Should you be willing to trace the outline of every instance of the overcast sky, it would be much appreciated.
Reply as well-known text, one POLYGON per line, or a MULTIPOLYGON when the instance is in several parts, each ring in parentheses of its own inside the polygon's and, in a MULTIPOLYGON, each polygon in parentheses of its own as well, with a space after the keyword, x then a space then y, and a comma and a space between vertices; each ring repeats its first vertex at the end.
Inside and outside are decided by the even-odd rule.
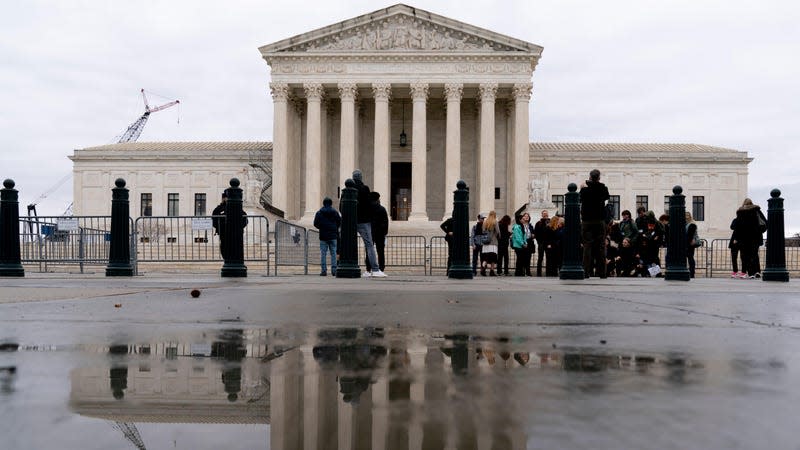
MULTIPOLYGON (((750 164, 749 193, 765 208, 769 190, 777 186, 785 192, 788 229, 800 232, 800 216, 791 205, 800 203, 797 143, 800 139, 800 2, 789 0, 665 1, 619 0, 417 1, 409 5, 543 46, 543 56, 535 72, 531 114, 532 141, 698 143, 747 151, 755 160, 750 164)), ((0 115, 0 177, 16 179, 22 206, 34 201, 70 173, 73 149, 110 143, 145 110, 138 92, 141 87, 166 98, 152 97, 151 105, 179 98, 182 105, 152 115, 139 141, 255 141, 272 139, 272 106, 268 88, 269 68, 257 52, 260 46, 392 5, 373 1, 162 1, 29 1, 4 4, 0 25, 0 82, 3 109, 0 115)), ((72 200, 71 180, 39 202, 39 214, 60 214, 72 200)))

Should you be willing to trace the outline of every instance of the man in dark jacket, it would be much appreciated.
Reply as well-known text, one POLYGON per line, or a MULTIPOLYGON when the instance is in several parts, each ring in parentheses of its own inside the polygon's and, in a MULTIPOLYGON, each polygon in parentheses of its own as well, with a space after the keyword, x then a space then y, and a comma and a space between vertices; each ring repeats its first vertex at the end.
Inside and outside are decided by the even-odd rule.
POLYGON ((450 217, 440 224, 440 227, 445 234, 445 240, 447 244, 448 248, 447 265, 446 263, 447 271, 448 276, 450 268, 452 256, 452 251, 453 245, 452 245, 454 230, 454 221, 453 217, 450 217))
MULTIPOLYGON (((373 191, 369 193, 372 210, 371 228, 372 234, 376 249, 378 263, 378 267, 381 273, 385 271, 385 243, 389 225, 388 214, 386 210, 380 203, 380 193, 373 191)), ((371 271, 374 267, 369 263, 369 259, 365 258, 366 271, 371 271)))
POLYGON ((543 261, 545 254, 545 238, 547 235, 550 221, 548 210, 542 210, 540 220, 534 225, 534 235, 539 248, 537 263, 537 277, 542 277, 542 272, 543 261))
POLYGON ((581 220, 583 251, 583 266, 587 278, 592 275, 594 266, 594 275, 606 279, 605 264, 605 254, 604 250, 606 226, 606 202, 610 197, 608 189, 600 180, 600 171, 594 168, 590 173, 590 178, 582 186, 580 191, 581 209, 581 220))
POLYGON ((385 277, 386 275, 380 270, 374 245, 371 226, 372 216, 372 206, 369 199, 370 188, 363 183, 362 174, 360 170, 356 169, 352 174, 352 178, 355 183, 358 192, 357 201, 357 231, 364 243, 366 255, 372 271, 365 271, 361 277, 385 277))
POLYGON ((319 231, 319 235, 321 258, 321 271, 320 276, 327 276, 326 257, 326 252, 330 250, 331 260, 331 267, 332 275, 336 276, 337 263, 336 259, 338 235, 341 224, 341 217, 338 211, 332 207, 332 200, 327 197, 323 200, 323 207, 316 213, 313 224, 319 231))
MULTIPOLYGON (((221 195, 221 202, 212 212, 212 224, 218 237, 220 244, 220 252, 223 260, 227 260, 229 253, 226 240, 225 242, 226 232, 226 210, 228 194, 226 189, 221 195)), ((244 209, 242 212, 242 226, 243 228, 247 226, 248 222, 244 209)))

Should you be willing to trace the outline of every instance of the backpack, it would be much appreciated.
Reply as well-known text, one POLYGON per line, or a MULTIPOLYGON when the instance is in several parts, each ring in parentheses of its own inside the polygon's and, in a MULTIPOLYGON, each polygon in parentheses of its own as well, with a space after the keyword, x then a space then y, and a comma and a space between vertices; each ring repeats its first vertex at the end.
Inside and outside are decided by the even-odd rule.
MULTIPOLYGON (((702 243, 700 239, 699 234, 697 231, 697 226, 695 226, 695 229, 694 234, 689 240, 688 244, 692 247, 701 247, 702 243), (691 243, 694 242, 694 244, 691 243)), ((686 229, 687 233, 689 228, 690 224, 686 224, 686 229)))

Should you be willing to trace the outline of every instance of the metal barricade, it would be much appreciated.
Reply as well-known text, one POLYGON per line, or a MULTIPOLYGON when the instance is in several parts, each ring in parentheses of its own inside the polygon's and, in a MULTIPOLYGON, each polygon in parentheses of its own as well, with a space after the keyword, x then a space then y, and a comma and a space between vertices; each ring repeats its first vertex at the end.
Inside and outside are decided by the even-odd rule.
POLYGON ((430 238, 429 245, 428 262, 429 260, 428 271, 428 275, 433 275, 433 270, 441 270, 446 273, 447 269, 448 249, 448 245, 444 237, 445 236, 435 236, 430 238))
MULTIPOLYGON (((20 253, 22 264, 38 266, 40 272, 47 272, 58 267, 77 265, 83 274, 86 265, 103 266, 108 264, 111 236, 110 232, 111 216, 40 216, 38 217, 20 217, 20 253)), ((136 273, 135 259, 132 252, 131 262, 136 273)), ((134 224, 131 219, 131 229, 134 224)))
MULTIPOLYGON (((730 239, 716 239, 712 241, 709 257, 711 269, 710 272, 712 276, 718 275, 729 276, 732 270, 731 251, 729 247, 730 239)), ((785 256, 786 268, 789 272, 791 277, 795 277, 800 276, 800 247, 793 247, 787 246, 785 249, 785 256)), ((764 270, 766 262, 766 240, 764 245, 758 248, 760 270, 764 270)), ((739 265, 739 269, 742 270, 741 263, 741 251, 739 251, 737 264, 739 265)))
MULTIPOLYGON (((190 270, 199 270, 203 266, 199 263, 216 263, 207 265, 209 270, 218 270, 223 260, 220 250, 220 241, 212 225, 214 218, 225 218, 221 216, 144 216, 136 219, 132 232, 135 241, 136 257, 138 263, 158 264, 165 263, 177 264, 191 263, 190 270)), ((268 274, 270 268, 269 245, 269 221, 265 216, 247 216, 248 223, 243 232, 243 250, 244 260, 250 270, 257 269, 251 265, 263 266, 264 272, 268 274)))
POLYGON ((274 274, 277 275, 279 266, 298 266, 303 267, 303 273, 308 275, 308 236, 306 228, 283 220, 276 220, 274 236, 274 274))

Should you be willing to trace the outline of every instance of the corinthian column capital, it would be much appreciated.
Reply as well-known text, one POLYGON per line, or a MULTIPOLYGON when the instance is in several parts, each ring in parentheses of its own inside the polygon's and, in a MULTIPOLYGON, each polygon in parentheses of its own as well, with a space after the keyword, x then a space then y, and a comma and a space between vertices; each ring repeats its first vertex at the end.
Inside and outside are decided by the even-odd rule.
POLYGON ((459 101, 460 103, 463 93, 463 83, 447 83, 444 85, 444 89, 447 101, 459 101))
POLYGON ((494 102, 496 98, 496 95, 498 87, 498 83, 481 83, 479 86, 479 91, 480 97, 482 102, 494 102))
POLYGON ((527 101, 531 99, 532 85, 531 81, 524 83, 518 83, 514 84, 513 89, 514 96, 516 100, 523 100, 527 101))
POLYGON ((304 84, 303 86, 307 100, 311 101, 312 100, 320 101, 324 95, 324 89, 321 83, 310 83, 308 84, 304 84))
POLYGON ((338 88, 341 100, 346 101, 344 100, 354 101, 357 96, 358 90, 357 85, 354 83, 347 82, 349 83, 339 83, 338 88))
POLYGON ((421 82, 414 82, 416 83, 411 83, 410 88, 411 95, 414 101, 420 100, 426 101, 428 96, 429 88, 429 84, 421 82))
POLYGON ((391 83, 373 83, 372 88, 375 100, 383 100, 388 101, 391 95, 391 83))
POLYGON ((274 101, 287 101, 289 94, 289 87, 287 83, 270 83, 269 85, 272 97, 274 101))

